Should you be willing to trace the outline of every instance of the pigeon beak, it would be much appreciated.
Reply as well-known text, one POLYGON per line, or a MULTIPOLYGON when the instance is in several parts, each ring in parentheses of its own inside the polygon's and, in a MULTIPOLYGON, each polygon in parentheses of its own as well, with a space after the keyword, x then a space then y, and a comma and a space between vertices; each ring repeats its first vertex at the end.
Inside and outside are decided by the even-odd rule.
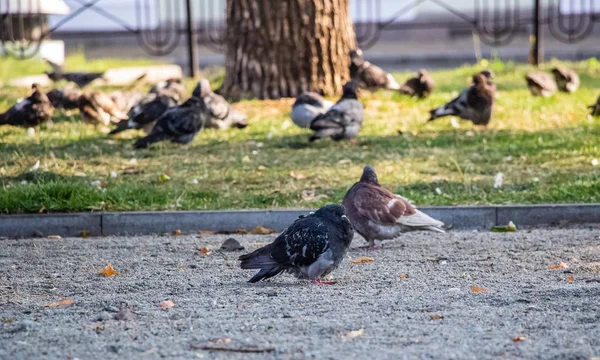
POLYGON ((342 215, 341 218, 344 219, 348 220, 348 217, 346 215, 342 215))

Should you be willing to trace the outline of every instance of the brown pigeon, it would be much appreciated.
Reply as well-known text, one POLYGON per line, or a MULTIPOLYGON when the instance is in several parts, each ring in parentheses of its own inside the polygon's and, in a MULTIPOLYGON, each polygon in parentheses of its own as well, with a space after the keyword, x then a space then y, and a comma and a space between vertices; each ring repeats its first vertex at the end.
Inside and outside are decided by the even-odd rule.
POLYGON ((75 72, 64 72, 63 67, 51 61, 46 59, 47 62, 52 66, 53 70, 52 72, 46 72, 46 74, 52 81, 56 81, 65 80, 75 83, 78 87, 82 88, 86 86, 96 79, 103 78, 104 73, 97 73, 75 72))
POLYGON ((231 127, 244 128, 248 125, 246 115, 236 110, 220 95, 213 92, 207 79, 202 79, 200 82, 200 94, 201 98, 211 115, 204 127, 224 130, 231 127))
POLYGON ((0 115, 0 125, 8 125, 26 127, 33 127, 45 122, 51 122, 51 117, 53 114, 54 109, 50 101, 46 95, 41 89, 40 85, 35 82, 32 86, 32 94, 27 98, 14 105, 4 113, 0 115))
POLYGON ((364 60, 362 50, 358 49, 350 52, 351 63, 350 68, 350 77, 359 81, 361 87, 373 91, 380 89, 399 90, 400 86, 392 76, 379 67, 372 64, 364 60))
POLYGON ((562 92, 574 92, 578 89, 580 81, 578 74, 574 70, 564 67, 556 67, 552 69, 558 89, 562 92))
POLYGON ((53 106, 57 109, 61 109, 70 110, 78 108, 78 103, 79 99, 82 94, 81 90, 74 88, 62 89, 64 90, 54 89, 50 91, 46 94, 53 106))
POLYGON ((107 127, 111 122, 116 123, 128 119, 127 115, 121 111, 119 109, 116 103, 112 100, 110 96, 98 91, 93 91, 89 92, 85 92, 79 97, 78 105, 83 121, 91 123, 99 123, 107 127))
POLYGON ((591 115, 594 116, 600 116, 600 95, 597 100, 596 104, 589 106, 589 107, 591 110, 591 115))
POLYGON ((401 86, 399 90, 400 94, 408 95, 412 97, 424 98, 430 95, 434 88, 434 81, 429 75, 427 71, 422 69, 418 71, 416 76, 409 79, 401 86))
POLYGON ((443 106, 430 111, 430 121, 446 116, 457 116, 463 119, 472 121, 476 125, 488 125, 492 115, 496 86, 495 84, 491 82, 492 74, 488 71, 483 71, 473 76, 473 82, 472 86, 462 91, 459 96, 443 106))
POLYGON ((376 248, 381 247, 381 240, 397 238, 402 232, 412 230, 429 230, 443 233, 443 223, 432 218, 419 210, 407 199, 399 195, 394 194, 380 185, 375 172, 371 166, 365 166, 360 181, 354 184, 346 194, 343 203, 347 210, 348 215, 356 231, 363 236, 368 243, 368 248, 376 248))
POLYGON ((532 95, 537 96, 549 97, 557 91, 557 85, 553 78, 548 74, 544 72, 540 71, 531 71, 526 74, 525 78, 527 82, 528 87, 531 91, 532 95))
POLYGON ((131 109, 145 100, 148 95, 142 92, 134 91, 115 91, 109 94, 111 99, 117 106, 120 111, 125 114, 129 113, 131 109))

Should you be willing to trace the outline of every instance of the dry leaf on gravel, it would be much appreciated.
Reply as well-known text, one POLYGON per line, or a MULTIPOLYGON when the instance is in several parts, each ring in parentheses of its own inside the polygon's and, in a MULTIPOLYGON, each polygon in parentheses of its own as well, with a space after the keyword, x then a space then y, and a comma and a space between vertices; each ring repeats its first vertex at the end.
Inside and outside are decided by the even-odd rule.
POLYGON ((362 336, 364 332, 364 330, 362 327, 361 329, 355 330, 342 335, 342 338, 356 338, 362 336))
POLYGON ((473 286, 472 285, 471 290, 473 293, 486 292, 487 290, 487 289, 483 287, 473 286))
POLYGON ((558 264, 550 265, 549 268, 550 270, 554 270, 564 268, 569 268, 569 267, 566 263, 562 262, 561 262, 558 264))
POLYGON ((61 239, 61 236, 57 235, 50 235, 46 237, 49 239, 61 239))
POLYGON ((72 299, 66 299, 61 301, 45 304, 41 306, 44 307, 54 307, 67 306, 73 304, 74 300, 72 299))
POLYGON ((182 235, 182 231, 178 229, 177 229, 173 231, 172 234, 172 235, 177 236, 182 235))
POLYGON ((430 320, 439 320, 444 319, 444 316, 442 315, 430 315, 430 320))
POLYGON ((518 342, 526 340, 526 338, 522 336, 518 336, 512 339, 513 342, 518 342))
POLYGON ((109 277, 119 273, 112 267, 111 263, 109 263, 97 274, 102 275, 109 277))
POLYGON ((167 309, 171 308, 176 304, 171 300, 166 300, 162 302, 161 302, 159 306, 162 309, 167 309))
POLYGON ((402 274, 401 276, 400 274, 400 279, 404 279, 408 278, 408 275, 406 274, 402 274))
POLYGON ((567 279, 567 282, 573 282, 574 281, 574 277, 573 276, 569 276, 567 279))
POLYGON ((354 260, 349 261, 353 264, 358 264, 363 263, 374 262, 374 259, 369 257, 364 257, 364 256, 354 260))
POLYGON ((212 345, 219 344, 227 344, 232 342, 233 341, 229 338, 222 338, 212 341, 207 342, 212 345))
POLYGON ((277 231, 259 225, 255 227, 250 231, 250 234, 259 235, 266 235, 270 234, 277 233, 277 231))
POLYGON ((204 256, 207 256, 211 254, 211 251, 205 247, 204 247, 200 249, 199 248, 200 253, 204 256))

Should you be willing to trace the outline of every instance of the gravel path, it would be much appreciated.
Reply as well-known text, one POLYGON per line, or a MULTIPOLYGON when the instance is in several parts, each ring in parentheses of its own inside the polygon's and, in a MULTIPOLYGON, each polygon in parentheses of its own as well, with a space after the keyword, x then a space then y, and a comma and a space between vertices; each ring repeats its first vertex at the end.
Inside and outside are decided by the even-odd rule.
MULTIPOLYGON (((588 359, 600 356, 600 228, 592 226, 572 229, 535 230, 512 233, 487 233, 453 232, 447 234, 411 233, 395 241, 386 242, 384 250, 370 251, 353 248, 348 257, 371 256, 375 262, 352 264, 347 260, 334 274, 337 285, 321 286, 300 282, 287 274, 257 285, 245 283, 254 273, 238 269, 235 259, 240 253, 216 251, 227 235, 204 235, 47 239, 0 240, 0 359, 117 359, 197 358, 216 359, 340 359, 344 358, 411 359, 481 359, 485 358, 588 359), (97 274, 110 261, 119 274, 108 278, 97 274), (266 352, 246 353, 203 350, 207 346, 266 352), (40 305, 67 299, 75 300, 70 306, 44 307, 40 305), (168 299, 175 303, 171 309, 160 309, 159 304, 168 299), (564 262, 570 267, 551 270, 548 266, 564 262), (213 253, 203 256, 198 249, 206 246, 213 253), (485 292, 472 292, 472 286, 486 288, 485 292)), ((248 251, 272 240, 274 236, 235 236, 248 251)), ((353 246, 363 245, 362 239, 355 238, 353 246)))

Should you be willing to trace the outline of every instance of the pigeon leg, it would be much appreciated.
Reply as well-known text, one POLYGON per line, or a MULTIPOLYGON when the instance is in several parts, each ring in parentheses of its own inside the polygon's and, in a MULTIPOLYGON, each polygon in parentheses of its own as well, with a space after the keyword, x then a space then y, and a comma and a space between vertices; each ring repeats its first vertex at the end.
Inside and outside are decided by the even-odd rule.
POLYGON ((318 279, 313 279, 312 282, 313 284, 324 285, 333 285, 337 283, 336 281, 325 281, 318 279))

